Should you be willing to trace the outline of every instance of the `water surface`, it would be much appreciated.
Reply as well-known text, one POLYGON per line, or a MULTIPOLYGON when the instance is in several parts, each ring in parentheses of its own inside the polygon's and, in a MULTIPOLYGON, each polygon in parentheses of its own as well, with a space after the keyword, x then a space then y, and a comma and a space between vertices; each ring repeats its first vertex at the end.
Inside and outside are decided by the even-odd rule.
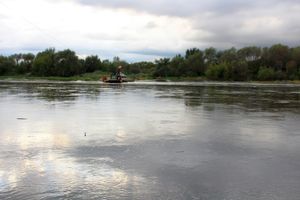
POLYGON ((300 199, 300 86, 290 85, 237 84, 207 84, 183 83, 179 84, 163 83, 138 83, 119 85, 108 85, 77 83, 10 83, 0 82, 0 199, 217 199, 243 199, 283 199, 296 200, 300 199))

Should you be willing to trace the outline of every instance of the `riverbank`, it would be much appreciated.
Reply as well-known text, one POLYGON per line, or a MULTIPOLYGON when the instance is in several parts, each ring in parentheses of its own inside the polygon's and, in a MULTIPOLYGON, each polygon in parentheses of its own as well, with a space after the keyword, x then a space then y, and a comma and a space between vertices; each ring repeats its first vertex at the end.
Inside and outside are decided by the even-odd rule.
MULTIPOLYGON (((60 81, 64 82, 85 81, 102 81, 102 77, 106 76, 106 77, 110 76, 108 72, 104 72, 98 71, 91 73, 87 73, 80 75, 70 77, 66 77, 50 76, 46 77, 27 75, 16 75, 0 76, 0 80, 3 81, 38 81, 60 81)), ((221 83, 224 81, 211 81, 209 80, 205 77, 199 76, 201 77, 172 77, 158 78, 154 79, 154 78, 147 74, 128 74, 127 77, 132 80, 139 81, 143 81, 166 82, 217 82, 221 83)), ((247 81, 243 83, 255 83, 278 84, 300 84, 300 80, 277 80, 273 81, 247 81)), ((225 82, 229 82, 231 81, 227 81, 225 82)), ((232 83, 236 83, 234 82, 232 81, 232 83)))

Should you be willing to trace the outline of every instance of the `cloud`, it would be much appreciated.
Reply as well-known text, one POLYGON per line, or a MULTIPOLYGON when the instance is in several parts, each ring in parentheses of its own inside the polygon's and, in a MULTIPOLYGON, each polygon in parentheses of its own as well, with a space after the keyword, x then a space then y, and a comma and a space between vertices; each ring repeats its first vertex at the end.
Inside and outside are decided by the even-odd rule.
POLYGON ((255 10, 245 10, 232 14, 224 15, 222 16, 214 14, 208 15, 199 15, 193 18, 193 29, 204 32, 206 34, 200 34, 194 37, 194 41, 204 41, 209 44, 213 44, 218 47, 227 48, 231 46, 241 47, 249 45, 253 45, 268 46, 277 43, 284 43, 293 46, 300 44, 300 38, 296 36, 300 34, 300 24, 296 21, 300 16, 300 2, 292 6, 289 5, 295 1, 290 1, 286 4, 279 3, 275 3, 267 10, 263 7, 256 8, 255 10))
POLYGON ((262 1, 254 0, 150 0, 18 0, 0 1, 0 53, 24 51, 28 50, 34 52, 50 47, 54 47, 58 49, 70 48, 83 55, 96 54, 103 58, 111 58, 115 56, 125 57, 129 60, 152 59, 164 56, 168 57, 179 53, 183 53, 187 48, 196 47, 203 49, 212 46, 219 48, 241 47, 250 45, 267 46, 280 42, 293 46, 300 45, 300 25, 298 21, 300 17, 300 0, 266 0, 262 1))
POLYGON ((262 1, 256 0, 201 0, 203 1, 195 0, 71 0, 79 3, 83 5, 98 6, 109 7, 115 9, 131 9, 140 12, 146 12, 159 15, 184 16, 190 16, 197 15, 204 12, 215 13, 219 15, 231 14, 245 10, 251 10, 259 8, 263 6, 264 10, 267 6, 271 9, 275 5, 287 5, 291 6, 299 4, 299 0, 289 0, 285 1, 277 0, 266 0, 262 1))
POLYGON ((158 27, 158 25, 153 21, 151 21, 149 22, 145 25, 146 30, 147 29, 152 29, 158 27))
POLYGON ((179 53, 176 51, 167 51, 152 49, 140 49, 132 51, 125 52, 129 54, 144 55, 151 56, 166 57, 170 57, 174 56, 179 53))
MULTIPOLYGON (((200 47, 215 46, 218 48, 226 48, 232 46, 242 47, 246 45, 255 45, 268 46, 272 44, 281 42, 293 46, 298 45, 300 41, 297 36, 300 34, 300 25, 297 21, 300 16, 300 2, 297 0, 288 0, 284 1, 278 0, 266 0, 262 1, 256 0, 211 0, 207 1, 191 0, 121 0, 72 0, 83 5, 105 7, 116 9, 127 9, 142 13, 148 13, 159 16, 164 16, 177 17, 187 19, 191 23, 190 32, 181 40, 189 44, 193 43, 196 46, 200 47)), ((155 22, 150 22, 144 27, 149 29, 156 28, 155 22)), ((184 29, 187 27, 180 27, 184 29)))

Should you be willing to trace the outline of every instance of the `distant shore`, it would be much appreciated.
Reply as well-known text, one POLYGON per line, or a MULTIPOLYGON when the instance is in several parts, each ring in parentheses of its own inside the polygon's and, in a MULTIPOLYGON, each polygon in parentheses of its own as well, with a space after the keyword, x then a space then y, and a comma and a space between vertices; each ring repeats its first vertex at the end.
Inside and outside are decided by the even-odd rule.
MULTIPOLYGON (((223 84, 240 84, 238 83, 245 84, 264 84, 268 85, 273 84, 275 85, 280 84, 291 84, 300 85, 300 80, 288 80, 278 81, 280 80, 272 81, 245 81, 241 82, 231 81, 214 81, 208 80, 204 77, 170 77, 155 79, 145 76, 136 76, 136 78, 132 75, 128 77, 138 82, 154 82, 163 84, 164 82, 168 85, 171 83, 181 83, 179 82, 195 83, 218 84, 216 85, 223 84)), ((78 83, 82 82, 91 83, 100 83, 102 82, 100 74, 94 75, 89 74, 85 74, 81 76, 64 77, 60 77, 52 76, 48 77, 28 76, 18 76, 20 75, 12 76, 0 76, 0 83, 9 82, 28 82, 28 83, 32 82, 37 83, 42 82, 40 83, 47 82, 61 82, 78 83)))

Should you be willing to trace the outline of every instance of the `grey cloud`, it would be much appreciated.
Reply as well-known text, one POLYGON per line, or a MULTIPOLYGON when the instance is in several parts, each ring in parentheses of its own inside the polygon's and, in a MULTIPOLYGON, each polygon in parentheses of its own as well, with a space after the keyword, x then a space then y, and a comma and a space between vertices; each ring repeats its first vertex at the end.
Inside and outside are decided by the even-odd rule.
POLYGON ((138 50, 130 51, 125 52, 129 54, 134 54, 145 55, 152 56, 167 57, 171 57, 177 54, 178 52, 173 51, 169 51, 150 49, 142 49, 138 50))
POLYGON ((118 42, 127 41, 131 41, 135 40, 134 36, 133 36, 129 34, 124 33, 114 34, 98 33, 90 33, 85 35, 86 37, 92 39, 92 40, 105 41, 120 41, 118 42))
MULTIPOLYGON (((101 8, 119 9, 123 8, 133 10, 139 13, 149 13, 155 15, 160 15, 183 18, 188 26, 189 33, 175 39, 171 37, 166 39, 165 44, 158 39, 146 41, 141 35, 152 31, 159 36, 159 31, 164 32, 169 30, 164 29, 164 24, 159 22, 160 17, 152 18, 145 21, 143 26, 136 27, 134 30, 131 26, 121 32, 102 33, 98 30, 90 30, 90 33, 83 35, 83 40, 88 42, 74 45, 62 45, 79 51, 83 54, 85 52, 89 53, 89 49, 102 47, 103 49, 94 50, 104 56, 128 54, 132 55, 145 56, 169 57, 181 52, 188 48, 196 46, 202 48, 213 46, 217 48, 227 48, 234 46, 238 48, 249 45, 268 46, 275 43, 284 43, 291 46, 300 45, 300 24, 298 19, 300 18, 300 0, 234 0, 54 0, 46 0, 50 2, 69 1, 75 2, 79 5, 95 7, 99 6, 99 10, 95 9, 95 12, 101 12, 101 8), (267 20, 273 18, 278 19, 280 23, 276 26, 272 26, 272 22, 267 20), (255 27, 251 27, 251 20, 257 20, 259 24, 255 27), (93 45, 87 45, 89 41, 93 45), (170 51, 172 48, 177 50, 170 51)), ((24 46, 29 46, 34 44, 42 50, 45 48, 58 42, 48 38, 47 42, 41 41, 39 43, 30 41, 24 46)), ((5 15, 0 14, 0 21, 4 21, 5 15)), ((2 30, 5 30, 5 23, 2 22, 2 30)), ((2 36, 0 43, 3 47, 1 40, 5 41, 2 36)), ((171 30, 176 31, 177 27, 171 30)), ((187 27, 179 27, 184 29, 187 27)), ((6 46, 14 46, 10 44, 6 46)))
POLYGON ((145 25, 146 30, 147 29, 152 29, 157 27, 157 24, 153 21, 151 21, 149 22, 145 25))
MULTIPOLYGON (((134 10, 140 12, 145 12, 157 15, 163 15, 181 17, 185 18, 192 22, 193 26, 193 32, 184 39, 189 43, 193 42, 201 47, 210 46, 214 46, 218 48, 226 48, 232 46, 241 47, 247 45, 269 45, 280 42, 290 45, 294 45, 299 44, 300 40, 298 36, 300 35, 300 25, 297 20, 300 16, 300 0, 266 0, 262 1, 256 0, 204 0, 202 1, 196 0, 110 0, 72 0, 85 5, 98 6, 113 8, 125 8, 134 10), (245 23, 251 19, 268 18, 278 18, 281 22, 280 26, 274 28, 270 27, 267 20, 260 28, 253 31, 247 29, 245 23), (200 33, 205 33, 204 35, 200 33)), ((156 25, 150 22, 144 27, 147 29, 154 28, 156 25)))
POLYGON ((283 43, 292 46, 296 46, 300 44, 300 25, 298 22, 300 15, 300 2, 291 0, 284 2, 280 2, 276 0, 270 0, 259 3, 254 7, 249 7, 249 9, 240 10, 233 13, 222 15, 218 14, 202 15, 200 14, 191 18, 194 30, 199 33, 203 32, 207 33, 205 35, 201 34, 195 35, 187 39, 196 42, 201 42, 202 46, 214 46, 218 48, 227 48, 232 46, 241 47, 250 45, 267 46, 277 43, 283 43))
POLYGON ((253 1, 245 0, 246 1, 230 0, 225 1, 217 0, 204 1, 194 0, 142 0, 144 1, 138 0, 121 0, 123 1, 117 0, 74 0, 81 4, 88 5, 97 6, 97 5, 106 7, 115 8, 124 8, 131 9, 142 12, 146 12, 159 15, 182 16, 189 16, 197 14, 208 11, 211 12, 230 12, 253 5, 255 5, 253 1))
POLYGON ((276 0, 266 0, 262 1, 256 0, 201 0, 203 1, 195 0, 72 0, 84 5, 99 6, 114 8, 124 8, 131 9, 142 12, 146 12, 159 15, 182 16, 191 16, 200 14, 203 12, 209 12, 214 13, 220 15, 226 14, 230 14, 244 10, 254 9, 262 7, 272 9, 272 6, 279 4, 289 5, 294 4, 299 4, 299 0, 288 0, 284 1, 276 0))

